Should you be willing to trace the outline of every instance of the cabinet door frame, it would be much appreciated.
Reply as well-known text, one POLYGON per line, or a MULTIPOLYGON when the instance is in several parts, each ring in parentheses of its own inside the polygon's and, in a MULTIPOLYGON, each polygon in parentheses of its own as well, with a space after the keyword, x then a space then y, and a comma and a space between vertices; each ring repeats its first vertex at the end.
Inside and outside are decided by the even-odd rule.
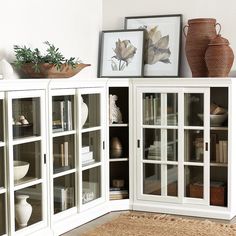
POLYGON ((210 89, 205 87, 194 88, 184 87, 144 87, 136 87, 136 90, 134 94, 134 111, 137 115, 135 121, 134 121, 136 129, 134 132, 134 137, 136 137, 133 146, 136 153, 136 159, 135 166, 137 166, 135 176, 137 181, 134 185, 137 196, 137 200, 143 200, 165 202, 181 203, 198 204, 209 205, 209 191, 210 187, 209 164, 209 151, 206 151, 206 145, 210 146, 209 145, 210 129, 210 89), (182 138, 178 143, 178 197, 163 196, 159 195, 155 196, 146 194, 143 194, 143 161, 142 157, 143 153, 142 146, 143 141, 142 126, 142 97, 144 93, 178 93, 178 123, 177 127, 178 133, 178 137, 184 137, 184 93, 203 93, 204 97, 204 128, 203 126, 204 134, 204 161, 202 166, 204 167, 204 198, 202 199, 188 198, 184 197, 184 142, 182 138), (140 148, 137 148, 137 142, 140 142, 140 148))
MULTIPOLYGON (((191 204, 208 205, 210 204, 210 195, 209 197, 210 191, 210 154, 209 150, 210 144, 210 88, 203 87, 193 88, 184 87, 182 90, 181 96, 182 104, 182 122, 180 123, 184 126, 181 129, 181 136, 184 137, 184 132, 186 127, 184 123, 184 117, 185 113, 184 108, 184 94, 189 94, 187 93, 195 94, 193 93, 199 94, 203 94, 204 98, 203 106, 204 108, 204 116, 202 129, 204 133, 203 140, 203 147, 204 155, 203 160, 204 160, 201 166, 203 166, 204 170, 203 171, 203 198, 201 199, 196 198, 184 197, 184 192, 183 194, 183 198, 182 202, 191 204)), ((181 161, 181 168, 183 169, 182 174, 181 183, 183 184, 183 188, 182 188, 184 191, 184 142, 183 140, 182 147, 182 151, 183 151, 182 155, 183 157, 181 161)), ((191 131, 195 129, 198 130, 199 126, 193 127, 194 126, 189 126, 191 131)), ((199 165, 193 163, 192 165, 194 166, 198 166, 199 165)))
MULTIPOLYGON (((77 105, 78 111, 78 115, 77 119, 78 127, 77 125, 78 131, 78 136, 77 140, 78 140, 77 146, 79 151, 78 152, 78 159, 79 157, 78 166, 78 182, 79 186, 78 203, 78 210, 79 212, 83 212, 89 209, 99 205, 105 202, 106 200, 106 181, 107 171, 105 168, 106 152, 105 148, 106 132, 106 110, 107 112, 106 105, 106 99, 107 91, 105 87, 95 87, 91 88, 79 88, 77 89, 78 101, 77 105), (81 152, 82 144, 82 135, 81 120, 81 116, 79 115, 81 110, 81 96, 84 95, 90 95, 92 94, 99 94, 100 96, 100 121, 99 130, 101 131, 100 142, 100 148, 101 146, 100 155, 100 164, 99 162, 96 166, 96 163, 94 168, 98 167, 102 168, 100 170, 101 195, 102 196, 85 204, 82 203, 82 190, 83 186, 82 181, 82 174, 83 170, 81 158, 82 154, 81 152)), ((90 129, 89 127, 88 130, 90 129)), ((92 127, 91 130, 93 129, 92 127)))
POLYGON ((51 204, 50 205, 50 213, 51 224, 52 224, 58 221, 75 214, 77 213, 77 208, 78 200, 77 202, 78 188, 78 182, 77 171, 78 173, 77 164, 78 160, 77 159, 78 153, 77 144, 76 146, 77 140, 77 114, 76 110, 77 106, 77 100, 76 89, 74 88, 62 89, 64 88, 61 88, 57 89, 51 89, 49 92, 49 109, 48 122, 49 126, 48 130, 49 134, 49 151, 50 161, 49 169, 50 183, 49 183, 51 191, 50 198, 49 200, 51 204), (75 158, 74 163, 74 167, 76 170, 76 172, 74 172, 75 176, 75 206, 71 208, 56 214, 54 214, 54 181, 53 174, 54 176, 53 167, 53 140, 52 117, 52 105, 53 97, 57 97, 55 96, 74 96, 74 107, 73 105, 74 112, 73 122, 74 128, 72 129, 76 131, 76 133, 74 136, 74 154, 75 158))
MULTIPOLYGON (((40 98, 40 137, 38 140, 36 137, 35 141, 40 141, 41 147, 41 158, 40 162, 41 166, 41 178, 39 183, 42 187, 42 220, 27 227, 19 230, 19 233, 22 232, 28 233, 48 227, 48 215, 49 217, 48 208, 48 197, 47 171, 46 164, 44 161, 44 156, 46 153, 46 121, 47 123, 46 114, 47 114, 46 107, 46 90, 42 89, 37 90, 19 91, 10 91, 6 92, 6 117, 7 125, 6 123, 7 133, 7 137, 8 143, 6 152, 8 157, 7 160, 7 177, 9 193, 8 198, 8 202, 9 212, 8 221, 9 225, 8 226, 10 234, 18 233, 18 231, 15 231, 15 208, 12 206, 15 206, 14 195, 14 172, 12 167, 13 165, 13 146, 19 144, 13 140, 12 115, 12 99, 36 98, 40 98)), ((24 144, 24 141, 18 143, 20 144, 24 144)))
MULTIPOLYGON (((181 202, 180 193, 180 179, 181 175, 180 167, 179 162, 180 164, 181 144, 179 141, 178 143, 178 159, 177 163, 178 167, 178 196, 176 197, 169 196, 155 195, 143 194, 143 163, 145 162, 142 157, 143 153, 143 130, 142 126, 144 126, 142 120, 143 111, 142 100, 144 93, 159 93, 162 97, 167 93, 174 94, 178 94, 178 114, 179 112, 180 102, 179 95, 180 91, 181 93, 181 88, 172 88, 164 87, 166 88, 150 87, 138 87, 136 90, 136 97, 134 97, 135 113, 137 114, 135 122, 136 132, 136 139, 134 142, 134 150, 136 150, 136 157, 137 159, 135 165, 138 168, 135 168, 135 173, 137 181, 135 185, 137 197, 138 200, 158 201, 163 202, 181 202), (138 143, 140 143, 140 147, 137 148, 138 143)), ((160 125, 147 125, 150 127, 161 129, 167 129, 167 130, 172 128, 177 130, 179 138, 180 125, 179 120, 179 114, 178 117, 178 123, 176 126, 160 125)), ((163 167, 166 169, 169 162, 167 161, 160 161, 156 162, 161 165, 162 171, 164 171, 164 178, 161 178, 161 183, 162 185, 167 183, 167 174, 163 167)), ((165 102, 162 98, 161 105, 161 112, 167 112, 165 105, 165 102)), ((166 195, 166 189, 163 193, 166 195)))

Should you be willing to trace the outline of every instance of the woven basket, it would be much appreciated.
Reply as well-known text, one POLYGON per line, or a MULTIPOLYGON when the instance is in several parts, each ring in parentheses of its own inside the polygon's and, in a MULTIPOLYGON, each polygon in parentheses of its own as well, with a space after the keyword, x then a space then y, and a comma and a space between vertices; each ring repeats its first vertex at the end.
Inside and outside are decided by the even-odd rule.
POLYGON ((221 36, 222 35, 217 35, 217 37, 210 42, 208 47, 206 51, 205 58, 209 73, 208 76, 211 77, 227 77, 233 64, 234 59, 234 55, 232 50, 229 46, 229 41, 221 36))
POLYGON ((208 70, 205 61, 205 53, 209 43, 212 39, 216 37, 216 30, 215 28, 218 23, 216 25, 216 20, 211 18, 196 18, 198 19, 194 19, 188 20, 188 26, 187 24, 184 28, 184 32, 186 37, 186 45, 185 47, 186 55, 192 74, 193 77, 207 77, 208 75, 208 70), (185 29, 188 28, 188 31, 186 36, 185 29))

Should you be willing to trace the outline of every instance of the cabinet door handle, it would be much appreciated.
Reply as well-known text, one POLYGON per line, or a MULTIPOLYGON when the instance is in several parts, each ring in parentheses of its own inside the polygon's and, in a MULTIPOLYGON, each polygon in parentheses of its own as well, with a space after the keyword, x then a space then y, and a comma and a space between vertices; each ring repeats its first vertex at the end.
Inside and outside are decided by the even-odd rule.
POLYGON ((206 142, 205 145, 205 151, 208 151, 208 142, 206 142))
POLYGON ((140 148, 140 140, 137 140, 137 147, 140 148))
POLYGON ((105 141, 103 141, 103 150, 105 150, 105 141))
POLYGON ((44 164, 46 164, 46 154, 44 154, 44 164))

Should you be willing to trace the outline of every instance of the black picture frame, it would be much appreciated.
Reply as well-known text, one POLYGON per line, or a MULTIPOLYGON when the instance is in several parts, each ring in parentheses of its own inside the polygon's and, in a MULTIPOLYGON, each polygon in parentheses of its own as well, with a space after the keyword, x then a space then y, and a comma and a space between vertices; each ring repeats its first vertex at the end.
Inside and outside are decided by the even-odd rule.
POLYGON ((98 66, 98 77, 105 78, 132 78, 143 77, 144 69, 143 57, 144 47, 144 29, 131 29, 129 30, 109 30, 101 32, 100 41, 99 53, 98 66))
POLYGON ((180 77, 181 53, 182 29, 182 14, 172 14, 170 15, 162 15, 140 16, 135 16, 125 17, 124 25, 125 29, 135 29, 139 28, 145 29, 145 38, 144 61, 144 77, 180 77))

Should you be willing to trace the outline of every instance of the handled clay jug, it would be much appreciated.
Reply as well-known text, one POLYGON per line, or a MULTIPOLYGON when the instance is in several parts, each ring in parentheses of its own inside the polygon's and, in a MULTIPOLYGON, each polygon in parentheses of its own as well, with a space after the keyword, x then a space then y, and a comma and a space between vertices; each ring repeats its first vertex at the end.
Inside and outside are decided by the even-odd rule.
POLYGON ((217 25, 221 26, 215 21, 217 20, 210 18, 195 18, 197 19, 192 19, 188 20, 188 24, 184 28, 184 33, 186 37, 186 43, 185 48, 187 60, 189 64, 192 74, 193 77, 207 77, 208 75, 208 70, 205 61, 205 53, 209 43, 212 39, 216 37, 216 25, 217 25), (187 35, 185 31, 187 27, 188 29, 187 35))

